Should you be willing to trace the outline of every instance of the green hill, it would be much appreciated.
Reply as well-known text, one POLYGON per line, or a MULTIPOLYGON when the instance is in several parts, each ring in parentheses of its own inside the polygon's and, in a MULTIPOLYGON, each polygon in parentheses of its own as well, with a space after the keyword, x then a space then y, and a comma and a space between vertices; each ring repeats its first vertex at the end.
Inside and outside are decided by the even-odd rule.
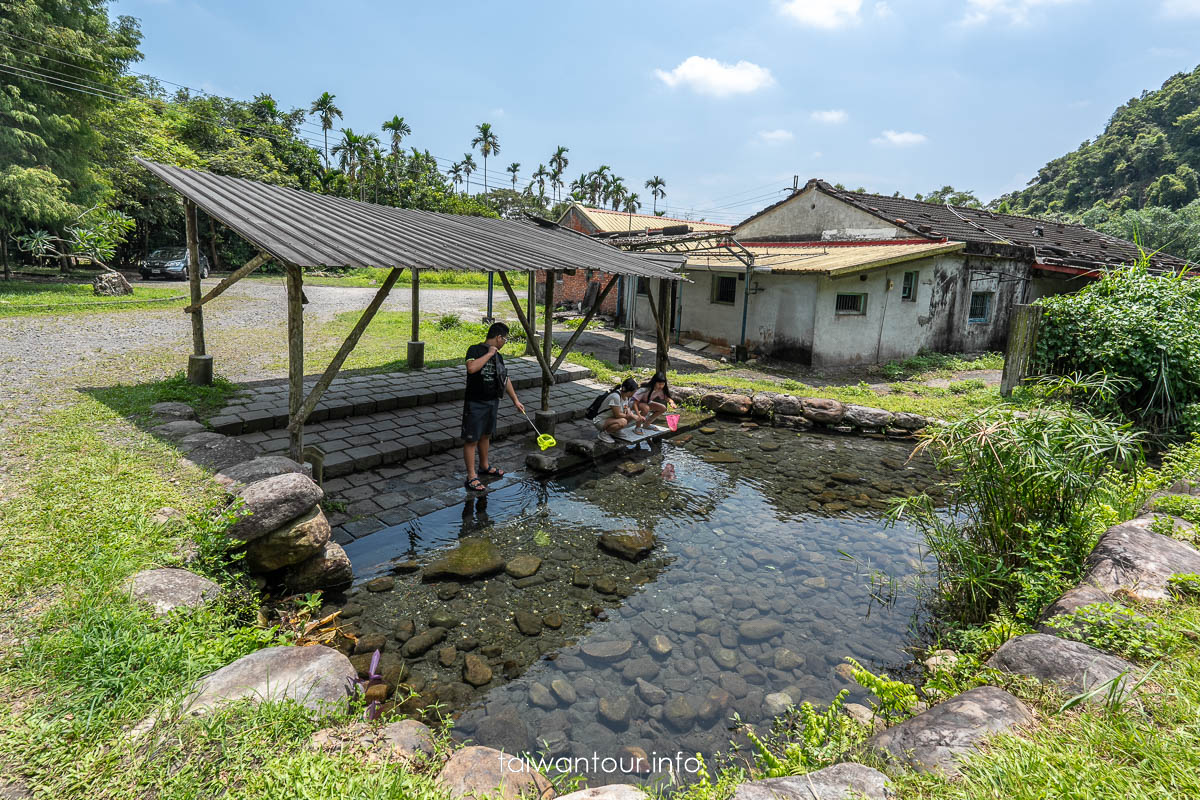
POLYGON ((1102 134, 1073 151, 1044 165, 1027 188, 996 199, 994 206, 1006 201, 1012 212, 1037 215, 1058 213, 1079 214, 1099 204, 1114 212, 1153 206, 1180 209, 1200 196, 1200 66, 1192 72, 1173 75, 1156 91, 1147 91, 1116 109, 1102 134))

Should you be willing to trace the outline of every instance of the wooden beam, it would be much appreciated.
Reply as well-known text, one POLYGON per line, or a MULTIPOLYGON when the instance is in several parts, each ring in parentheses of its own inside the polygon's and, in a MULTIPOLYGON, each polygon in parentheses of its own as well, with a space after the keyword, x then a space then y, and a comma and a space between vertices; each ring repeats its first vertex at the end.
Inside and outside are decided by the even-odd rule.
POLYGON ((185 217, 186 239, 188 254, 188 275, 190 286, 190 301, 194 308, 191 312, 191 321, 194 355, 206 355, 206 348, 202 308, 199 307, 201 296, 197 209, 193 202, 185 199, 185 217))
POLYGON ((342 365, 357 344, 362 334, 378 311, 403 271, 403 268, 393 268, 389 273, 368 306, 306 398, 295 412, 289 423, 289 431, 297 431, 301 429, 304 421, 310 415, 323 394, 339 371, 342 365))
POLYGON ((670 319, 668 315, 667 281, 659 278, 658 312, 656 316, 656 320, 660 334, 657 341, 657 357, 656 371, 665 374, 668 368, 670 360, 669 354, 670 342, 670 319))
MULTIPOLYGON (((548 272, 546 282, 543 345, 544 353, 543 364, 548 364, 551 358, 553 345, 552 332, 554 313, 554 289, 556 281, 556 276, 548 272)), ((554 373, 551 369, 544 377, 541 388, 541 410, 547 413, 550 409, 550 391, 554 381, 553 377, 554 373)))
POLYGON ((287 275, 287 310, 289 362, 289 457, 298 463, 303 463, 303 418, 299 413, 302 403, 304 370, 302 276, 300 267, 289 263, 286 267, 287 275))
POLYGON ((586 314, 582 322, 578 327, 564 346, 552 367, 552 371, 556 371, 566 357, 593 317, 599 310, 610 291, 618 283, 618 275, 613 275, 603 289, 598 295, 592 306, 586 314))
POLYGON ((198 309, 227 290, 231 286, 239 280, 245 277, 259 267, 271 260, 271 256, 265 253, 260 252, 244 265, 221 281, 217 286, 212 289, 201 299, 186 307, 184 311, 190 313, 198 309))
MULTIPOLYGON (((515 309, 519 321, 529 340, 533 339, 533 331, 524 312, 521 307, 509 281, 506 272, 500 271, 499 276, 506 292, 515 309)), ((543 378, 554 375, 540 349, 534 348, 533 354, 541 367, 543 372, 543 378)))

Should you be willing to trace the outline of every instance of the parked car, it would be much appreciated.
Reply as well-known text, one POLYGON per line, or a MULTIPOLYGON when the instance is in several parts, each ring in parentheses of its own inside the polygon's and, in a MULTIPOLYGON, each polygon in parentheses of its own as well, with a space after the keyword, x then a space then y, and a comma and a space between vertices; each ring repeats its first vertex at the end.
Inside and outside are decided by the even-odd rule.
MULTIPOLYGON (((155 278, 186 280, 188 276, 188 256, 187 249, 182 247, 157 248, 140 265, 140 273, 143 279, 148 280, 155 278)), ((200 278, 207 278, 209 273, 209 264, 205 255, 200 254, 200 278)))

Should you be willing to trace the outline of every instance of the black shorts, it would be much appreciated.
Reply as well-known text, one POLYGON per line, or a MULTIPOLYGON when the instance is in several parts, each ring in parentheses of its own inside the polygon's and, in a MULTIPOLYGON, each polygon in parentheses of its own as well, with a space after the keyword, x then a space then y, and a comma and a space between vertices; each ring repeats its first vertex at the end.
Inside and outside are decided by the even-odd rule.
POLYGON ((467 442, 477 442, 484 436, 490 436, 495 433, 498 415, 499 399, 487 401, 481 401, 465 400, 462 418, 461 437, 467 442))

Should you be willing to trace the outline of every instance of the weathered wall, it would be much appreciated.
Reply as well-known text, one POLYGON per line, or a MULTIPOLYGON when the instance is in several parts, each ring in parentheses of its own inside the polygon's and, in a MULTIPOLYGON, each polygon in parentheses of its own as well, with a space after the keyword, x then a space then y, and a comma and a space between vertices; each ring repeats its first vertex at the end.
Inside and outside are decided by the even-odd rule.
POLYGON ((753 241, 757 238, 783 236, 830 241, 911 238, 912 233, 818 191, 814 187, 793 196, 787 201, 763 215, 735 229, 735 236, 741 241, 753 241))
MULTIPOLYGON (((752 275, 750 300, 746 326, 747 342, 751 349, 775 354, 779 357, 806 363, 811 356, 816 278, 804 275, 781 275, 759 272, 752 275)), ((681 328, 684 338, 695 338, 730 346, 740 344, 745 284, 739 279, 735 304, 731 305, 711 302, 712 274, 732 275, 736 273, 714 273, 694 269, 687 274, 694 283, 681 285, 681 328)))

